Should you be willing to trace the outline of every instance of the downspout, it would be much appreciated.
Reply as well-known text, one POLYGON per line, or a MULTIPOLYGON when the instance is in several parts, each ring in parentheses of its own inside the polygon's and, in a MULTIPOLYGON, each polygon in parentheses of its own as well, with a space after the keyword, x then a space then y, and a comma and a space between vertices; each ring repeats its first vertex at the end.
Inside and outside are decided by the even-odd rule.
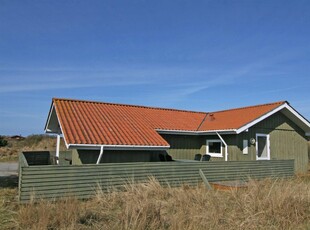
POLYGON ((228 148, 227 144, 218 132, 216 132, 216 133, 225 146, 225 161, 228 161, 228 148))
POLYGON ((58 133, 57 136, 56 152, 56 164, 59 165, 59 159, 60 145, 60 133, 58 133))
POLYGON ((99 164, 101 160, 104 150, 104 146, 102 145, 101 144, 100 153, 98 159, 96 163, 97 164, 99 164))

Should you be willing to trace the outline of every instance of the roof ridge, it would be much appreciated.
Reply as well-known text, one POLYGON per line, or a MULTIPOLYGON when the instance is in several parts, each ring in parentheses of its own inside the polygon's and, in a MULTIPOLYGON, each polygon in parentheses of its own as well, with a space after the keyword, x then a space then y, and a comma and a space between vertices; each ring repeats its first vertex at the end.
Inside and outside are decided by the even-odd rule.
POLYGON ((183 112, 196 113, 203 114, 207 114, 207 112, 195 111, 190 110, 174 109, 170 108, 166 108, 151 106, 145 106, 139 105, 125 104, 108 102, 104 102, 89 100, 72 99, 66 98, 52 98, 53 102, 57 100, 64 101, 71 101, 88 103, 103 104, 111 105, 124 106, 140 108, 144 108, 158 110, 172 111, 183 112))
POLYGON ((246 109, 253 108, 266 106, 279 104, 280 105, 285 104, 285 103, 289 104, 288 101, 278 101, 276 102, 268 103, 256 105, 248 106, 241 107, 229 109, 216 111, 210 112, 208 113, 214 113, 225 112, 237 110, 241 110, 246 109))

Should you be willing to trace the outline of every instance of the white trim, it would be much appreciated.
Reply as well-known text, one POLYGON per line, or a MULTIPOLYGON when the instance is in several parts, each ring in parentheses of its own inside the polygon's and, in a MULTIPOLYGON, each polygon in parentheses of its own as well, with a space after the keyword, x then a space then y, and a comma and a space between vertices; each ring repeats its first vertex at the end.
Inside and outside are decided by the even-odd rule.
POLYGON ((225 146, 225 161, 228 161, 228 146, 226 142, 224 140, 219 133, 216 133, 222 142, 225 146))
POLYGON ((208 154, 213 157, 223 157, 222 145, 222 141, 219 139, 214 139, 210 140, 207 140, 206 150, 206 154, 208 154), (221 153, 210 153, 209 150, 209 142, 217 142, 221 143, 221 148, 220 146, 221 153))
POLYGON ((270 135, 268 134, 257 133, 256 136, 256 160, 270 160, 270 135), (262 158, 261 156, 259 159, 258 154, 258 137, 266 137, 266 143, 267 147, 266 145, 267 151, 267 157, 262 158))
POLYGON ((69 148, 89 149, 101 149, 102 145, 103 146, 105 150, 134 150, 132 149, 139 150, 166 150, 170 148, 170 144, 169 146, 151 146, 133 145, 104 145, 86 144, 69 144, 68 147, 69 148))
MULTIPOLYGON (((58 133, 57 134, 60 132, 62 135, 63 133, 62 125, 58 117, 57 111, 53 101, 49 114, 48 119, 48 120, 45 127, 45 133, 54 134, 56 133, 51 131, 52 130, 47 129, 48 125, 49 124, 53 109, 54 110, 55 110, 56 117, 59 125, 59 129, 60 129, 58 133)), ((64 142, 66 146, 67 149, 69 149, 70 144, 68 144, 66 140, 65 135, 63 135, 64 142)))
POLYGON ((166 134, 183 135, 215 135, 219 132, 223 134, 236 134, 236 129, 217 130, 203 131, 194 131, 178 130, 174 130, 158 129, 154 129, 160 134, 166 134))
POLYGON ((293 108, 290 106, 286 104, 285 104, 286 105, 285 107, 298 118, 306 125, 310 128, 310 122, 307 120, 302 116, 293 108))
POLYGON ((45 125, 44 130, 45 132, 50 131, 48 132, 52 131, 47 129, 47 128, 51 118, 52 112, 54 108, 54 103, 52 103, 52 104, 49 111, 48 118, 45 125))
MULTIPOLYGON (((282 105, 269 112, 255 120, 236 130, 237 135, 238 134, 244 131, 270 116, 283 109, 287 109, 290 112, 296 117, 310 130, 310 122, 308 121, 303 117, 287 103, 286 103, 282 105)), ((305 132, 307 136, 307 133, 310 134, 310 132, 305 132)))
POLYGON ((258 123, 263 120, 270 116, 286 107, 287 104, 284 104, 280 106, 271 111, 255 120, 251 122, 244 126, 243 126, 237 130, 237 134, 238 134, 244 131, 258 123))
POLYGON ((101 160, 104 150, 104 146, 101 146, 100 151, 100 153, 97 160, 96 164, 99 164, 101 160))
POLYGON ((60 150, 59 152, 60 148, 60 134, 57 134, 57 138, 56 149, 56 163, 58 166, 59 162, 59 154, 60 150))

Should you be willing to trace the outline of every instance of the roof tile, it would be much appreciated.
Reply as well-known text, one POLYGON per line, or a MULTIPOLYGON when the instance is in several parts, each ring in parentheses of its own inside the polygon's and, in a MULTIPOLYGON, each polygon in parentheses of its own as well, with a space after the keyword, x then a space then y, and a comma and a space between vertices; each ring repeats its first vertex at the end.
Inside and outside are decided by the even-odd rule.
POLYGON ((284 101, 274 103, 215 112, 211 113, 187 111, 182 110, 168 109, 149 107, 86 101, 54 98, 53 103, 55 107, 58 119, 61 125, 63 134, 68 144, 87 144, 110 145, 128 145, 151 146, 170 146, 157 132, 156 129, 168 130, 197 131, 209 131, 216 130, 237 129, 260 117, 285 103, 284 101))

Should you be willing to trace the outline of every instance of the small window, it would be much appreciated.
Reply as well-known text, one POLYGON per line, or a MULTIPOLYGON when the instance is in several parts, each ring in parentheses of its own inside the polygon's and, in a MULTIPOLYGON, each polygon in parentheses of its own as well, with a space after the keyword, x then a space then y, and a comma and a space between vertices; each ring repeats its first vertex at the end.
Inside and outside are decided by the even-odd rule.
POLYGON ((214 157, 223 157, 222 152, 222 144, 221 140, 207 140, 207 154, 208 154, 214 157))
POLYGON ((243 154, 248 154, 248 140, 243 140, 243 154))

